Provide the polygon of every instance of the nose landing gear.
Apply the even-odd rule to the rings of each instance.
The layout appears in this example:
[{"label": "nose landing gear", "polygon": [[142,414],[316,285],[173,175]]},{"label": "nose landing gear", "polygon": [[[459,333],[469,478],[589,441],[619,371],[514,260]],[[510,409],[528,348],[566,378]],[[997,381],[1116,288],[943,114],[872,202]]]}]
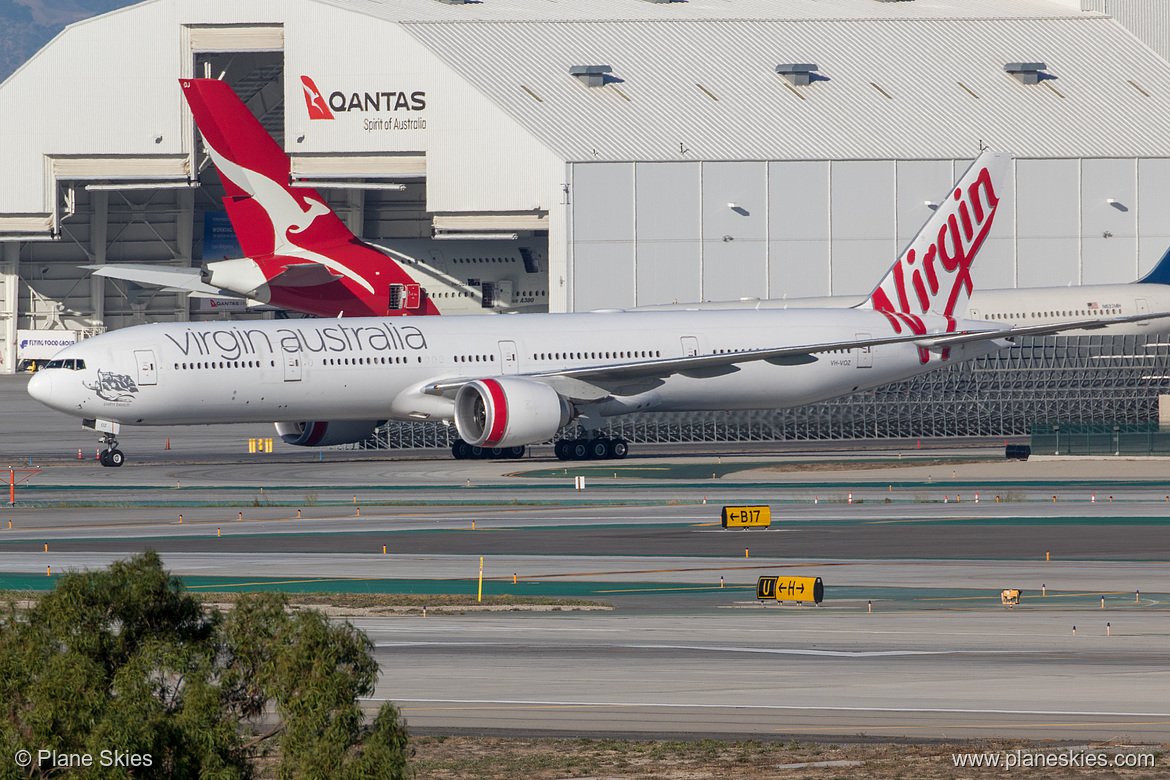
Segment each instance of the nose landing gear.
[{"label": "nose landing gear", "polygon": [[105,448],[100,452],[99,459],[100,464],[104,467],[118,467],[122,466],[125,460],[125,456],[117,447],[117,442],[116,438],[113,434],[107,433],[101,437],[101,443]]}]

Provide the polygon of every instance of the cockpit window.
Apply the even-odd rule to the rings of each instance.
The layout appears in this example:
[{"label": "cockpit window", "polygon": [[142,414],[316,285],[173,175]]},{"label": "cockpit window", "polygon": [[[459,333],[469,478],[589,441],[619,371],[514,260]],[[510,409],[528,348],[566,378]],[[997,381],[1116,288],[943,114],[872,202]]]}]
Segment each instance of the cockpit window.
[{"label": "cockpit window", "polygon": [[85,364],[84,360],[78,359],[56,359],[48,362],[45,366],[46,369],[62,368],[72,370],[81,370],[85,369]]}]

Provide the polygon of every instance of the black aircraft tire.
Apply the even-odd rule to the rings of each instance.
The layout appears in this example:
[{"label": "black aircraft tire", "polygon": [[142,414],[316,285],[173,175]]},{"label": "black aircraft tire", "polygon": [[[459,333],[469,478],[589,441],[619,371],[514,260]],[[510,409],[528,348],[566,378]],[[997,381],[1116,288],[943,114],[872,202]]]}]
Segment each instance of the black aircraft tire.
[{"label": "black aircraft tire", "polygon": [[587,458],[597,460],[609,458],[610,442],[606,439],[599,438],[590,440],[588,443],[589,454]]},{"label": "black aircraft tire", "polygon": [[119,450],[115,449],[108,452],[108,465],[112,467],[118,467],[122,466],[125,460],[125,455]]},{"label": "black aircraft tire", "polygon": [[627,442],[622,439],[610,440],[608,451],[608,457],[612,459],[623,459],[627,457],[629,448]]}]

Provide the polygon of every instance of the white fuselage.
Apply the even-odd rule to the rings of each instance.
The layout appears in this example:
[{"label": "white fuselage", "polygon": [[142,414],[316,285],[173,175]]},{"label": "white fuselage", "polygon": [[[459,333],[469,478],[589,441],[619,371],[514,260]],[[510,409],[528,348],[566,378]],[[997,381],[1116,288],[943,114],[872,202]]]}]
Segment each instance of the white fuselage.
[{"label": "white fuselage", "polygon": [[[977,289],[972,292],[964,315],[967,319],[1004,326],[1027,326],[1057,324],[1074,320],[1131,316],[1170,311],[1170,285],[1128,283],[1124,284],[1031,288]],[[812,298],[746,299],[735,301],[640,306],[639,311],[690,310],[711,310],[837,308],[857,306],[864,302],[868,296],[829,296]],[[1109,335],[1138,335],[1170,332],[1170,319],[1156,319],[1147,321],[1114,324],[1100,328],[1065,331],[1062,335],[1104,334]]]},{"label": "white fuselage", "polygon": [[[428,384],[511,375],[530,375],[599,366],[629,366],[648,361],[757,349],[829,344],[895,336],[888,318],[871,310],[787,310],[683,312],[613,312],[393,319],[385,318],[141,325],[105,334],[64,349],[54,359],[72,367],[44,369],[32,378],[28,392],[47,405],[77,417],[135,425],[193,424],[296,420],[451,420],[454,403],[449,395],[422,392]],[[738,363],[722,375],[679,373],[607,384],[612,394],[595,402],[591,411],[602,416],[642,410],[667,411],[784,408],[823,400],[878,386],[998,349],[1004,343],[984,341],[951,348],[946,362],[935,350],[924,364],[918,348],[908,342],[816,354],[812,363],[779,366],[762,360]],[[929,334],[947,330],[943,318],[925,317]],[[986,329],[987,324],[959,321],[958,329]]]}]

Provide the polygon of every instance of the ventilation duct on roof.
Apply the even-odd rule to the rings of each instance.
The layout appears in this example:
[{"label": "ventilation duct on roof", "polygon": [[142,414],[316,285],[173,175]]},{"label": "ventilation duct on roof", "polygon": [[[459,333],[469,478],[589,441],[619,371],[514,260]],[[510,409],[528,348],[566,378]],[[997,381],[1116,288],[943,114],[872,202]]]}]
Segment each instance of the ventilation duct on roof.
[{"label": "ventilation duct on roof", "polygon": [[1042,62],[1013,62],[1004,65],[1004,70],[1013,76],[1023,84],[1037,84],[1040,80],[1047,65]]},{"label": "ventilation duct on roof", "polygon": [[812,78],[812,74],[818,70],[817,65],[809,63],[786,63],[778,64],[775,68],[776,72],[785,77],[791,84],[799,86],[808,85]]},{"label": "ventilation duct on roof", "polygon": [[569,68],[569,74],[577,78],[588,87],[598,87],[603,86],[606,82],[606,75],[612,72],[612,68],[607,65],[576,65]]}]

